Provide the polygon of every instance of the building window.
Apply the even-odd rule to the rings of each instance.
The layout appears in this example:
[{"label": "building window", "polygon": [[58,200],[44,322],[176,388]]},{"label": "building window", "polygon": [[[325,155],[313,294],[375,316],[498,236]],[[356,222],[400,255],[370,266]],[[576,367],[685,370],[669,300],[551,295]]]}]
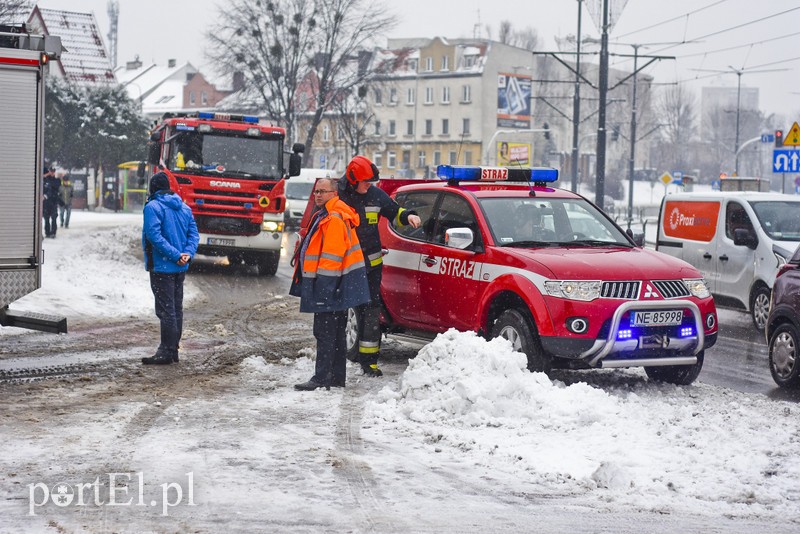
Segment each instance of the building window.
[{"label": "building window", "polygon": [[345,134],[344,125],[341,123],[337,123],[336,128],[337,133],[336,135],[337,139],[341,140],[345,139]]},{"label": "building window", "polygon": [[396,134],[396,123],[394,120],[390,120],[389,123],[389,128],[388,135],[391,136],[395,136]]},{"label": "building window", "polygon": [[417,71],[418,65],[418,60],[415,58],[411,59],[407,59],[406,66],[407,70],[413,71]]},{"label": "building window", "polygon": [[433,71],[433,58],[431,57],[427,57],[426,60],[426,71]]},{"label": "building window", "polygon": [[457,163],[457,152],[455,151],[450,151],[449,154],[449,164],[452,165],[456,165]]},{"label": "building window", "polygon": [[196,95],[194,91],[191,91],[189,94],[189,99],[190,105],[195,105],[196,101]]},{"label": "building window", "polygon": [[434,95],[434,91],[432,87],[426,87],[425,92],[425,104],[432,104],[433,102]]},{"label": "building window", "polygon": [[468,166],[473,164],[472,153],[471,151],[465,151],[464,155],[465,157],[465,165],[469,165]]},{"label": "building window", "polygon": [[462,86],[462,100],[460,100],[464,103],[468,103],[471,102],[471,86],[467,85],[463,85],[465,86]]},{"label": "building window", "polygon": [[434,151],[433,154],[433,166],[437,166],[441,164],[441,152],[439,151]]},{"label": "building window", "polygon": [[374,152],[372,156],[372,160],[376,167],[380,168],[384,165],[382,163],[382,159],[383,155],[382,152]]},{"label": "building window", "polygon": [[465,135],[469,135],[470,133],[470,120],[469,118],[466,118],[462,119],[462,134]]},{"label": "building window", "polygon": [[442,56],[441,61],[441,71],[445,71],[449,70],[449,57],[445,55],[446,56]]},{"label": "building window", "polygon": [[208,104],[208,97],[206,92],[204,91],[202,92],[201,93],[201,103],[203,106],[207,106]]},{"label": "building window", "polygon": [[377,119],[374,123],[374,135],[380,135],[381,131],[381,122],[378,120]]},{"label": "building window", "polygon": [[391,105],[397,104],[398,98],[397,93],[397,89],[395,88],[390,88],[390,92],[389,101]]},{"label": "building window", "polygon": [[407,93],[407,104],[411,105],[415,104],[415,100],[416,94],[415,88],[408,88]]},{"label": "building window", "polygon": [[473,55],[468,55],[464,56],[464,66],[467,68],[474,66],[476,61],[476,57]]},{"label": "building window", "polygon": [[387,154],[387,168],[392,169],[396,168],[396,153],[393,151],[389,151]]},{"label": "building window", "polygon": [[418,168],[424,168],[426,165],[426,153],[423,151],[419,151],[418,154]]},{"label": "building window", "polygon": [[449,135],[449,119],[442,119],[442,135]]},{"label": "building window", "polygon": [[375,105],[382,105],[382,93],[381,89],[377,88],[374,91],[374,101]]},{"label": "building window", "polygon": [[330,139],[330,129],[329,127],[326,123],[323,127],[323,141],[329,141]]},{"label": "building window", "polygon": [[449,86],[446,86],[442,88],[442,103],[447,104],[451,103],[450,102],[450,95]]},{"label": "building window", "polygon": [[432,135],[432,120],[430,119],[426,119],[425,122],[425,135]]},{"label": "building window", "polygon": [[407,120],[407,135],[413,135],[414,133],[414,121],[412,120]]}]

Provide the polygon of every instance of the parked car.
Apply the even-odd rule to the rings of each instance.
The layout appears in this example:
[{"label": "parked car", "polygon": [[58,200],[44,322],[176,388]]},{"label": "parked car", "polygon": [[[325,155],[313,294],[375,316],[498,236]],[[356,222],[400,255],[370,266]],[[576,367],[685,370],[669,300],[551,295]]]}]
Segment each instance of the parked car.
[{"label": "parked car", "polygon": [[800,341],[800,248],[788,262],[779,269],[773,288],[770,312],[765,331],[766,338],[769,345],[769,364],[771,373],[774,380],[779,386],[786,388],[800,388],[800,362],[798,362],[798,348]]},{"label": "parked car", "polygon": [[[715,343],[718,329],[715,304],[699,271],[684,261],[641,247],[598,207],[578,194],[554,187],[556,169],[518,169],[441,166],[437,167],[438,182],[383,179],[377,185],[391,194],[403,208],[416,210],[422,221],[421,227],[397,227],[382,218],[379,227],[385,254],[381,290],[383,299],[382,328],[385,333],[427,341],[451,328],[476,332],[486,337],[507,337],[515,349],[527,355],[529,370],[548,372],[555,367],[572,369],[642,367],[651,379],[680,384],[692,384],[702,368],[705,351]],[[348,348],[354,351],[358,341],[358,315],[350,313],[348,328]]]}]

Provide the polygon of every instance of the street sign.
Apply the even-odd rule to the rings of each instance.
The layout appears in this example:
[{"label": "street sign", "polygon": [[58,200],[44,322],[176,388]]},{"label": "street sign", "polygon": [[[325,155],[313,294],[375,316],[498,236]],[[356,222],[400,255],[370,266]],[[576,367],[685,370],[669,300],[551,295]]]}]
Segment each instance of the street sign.
[{"label": "street sign", "polygon": [[798,125],[798,122],[794,122],[790,130],[784,137],[783,144],[790,146],[800,146],[800,125]]},{"label": "street sign", "polygon": [[671,183],[672,183],[673,179],[672,175],[668,172],[664,172],[659,179],[665,186]]},{"label": "street sign", "polygon": [[800,150],[783,150],[775,149],[773,152],[773,173],[800,172]]},{"label": "street sign", "polygon": [[772,143],[776,140],[774,134],[762,134],[761,137],[761,143]]},{"label": "street sign", "polygon": [[677,185],[682,185],[683,182],[682,177],[682,172],[677,171],[673,171],[672,174],[672,183],[676,184]]}]

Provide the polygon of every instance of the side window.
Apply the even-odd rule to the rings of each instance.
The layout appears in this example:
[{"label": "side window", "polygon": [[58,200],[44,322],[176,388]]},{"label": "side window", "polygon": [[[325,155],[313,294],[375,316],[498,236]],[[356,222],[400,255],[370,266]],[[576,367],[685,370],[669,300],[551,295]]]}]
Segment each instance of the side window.
[{"label": "side window", "polygon": [[434,208],[438,195],[436,192],[420,192],[418,193],[404,193],[397,196],[396,200],[401,207],[416,211],[421,220],[421,224],[419,228],[414,228],[410,225],[399,227],[392,225],[392,228],[399,234],[407,238],[428,241],[430,240],[434,222],[433,215]]},{"label": "side window", "polygon": [[462,197],[451,194],[445,194],[442,201],[437,214],[437,222],[435,226],[432,241],[438,244],[445,244],[445,231],[452,228],[470,228],[475,236],[475,242],[479,241],[480,238],[477,221],[474,213],[467,201]]},{"label": "side window", "polygon": [[736,202],[729,202],[726,207],[726,216],[725,225],[726,237],[733,240],[735,229],[748,229],[753,230],[753,226],[747,213],[742,205]]}]

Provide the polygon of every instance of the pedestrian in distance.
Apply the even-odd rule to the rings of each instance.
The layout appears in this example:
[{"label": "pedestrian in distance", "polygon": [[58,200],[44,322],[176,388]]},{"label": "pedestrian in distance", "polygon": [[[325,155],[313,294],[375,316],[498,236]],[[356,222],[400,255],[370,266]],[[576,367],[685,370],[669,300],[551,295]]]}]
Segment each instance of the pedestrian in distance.
[{"label": "pedestrian in distance", "polygon": [[346,371],[346,340],[347,310],[369,301],[369,291],[363,255],[356,230],[359,224],[359,215],[337,197],[335,180],[326,178],[318,180],[312,194],[317,211],[312,215],[307,232],[298,248],[294,260],[295,270],[289,294],[300,297],[300,311],[314,313],[313,333],[317,343],[317,354],[314,374],[309,381],[293,386],[298,390],[308,391],[323,387],[345,387]]},{"label": "pedestrian in distance", "polygon": [[338,181],[339,197],[358,213],[360,223],[356,231],[364,253],[370,293],[370,302],[357,309],[360,325],[358,354],[356,359],[366,376],[381,377],[382,373],[378,366],[381,336],[380,325],[381,295],[380,290],[383,261],[383,251],[378,230],[379,216],[383,216],[399,227],[410,225],[417,229],[421,223],[419,216],[413,211],[402,208],[381,189],[372,185],[379,180],[379,172],[376,166],[365,156],[355,156],[348,164],[344,177]]},{"label": "pedestrian in distance", "polygon": [[160,321],[161,338],[159,346],[154,356],[142,358],[142,364],[169,364],[179,362],[178,350],[182,334],[183,318],[183,289],[186,272],[199,244],[199,233],[191,210],[176,193],[171,191],[168,176],[160,171],[151,178],[149,186],[150,195],[144,207],[142,241],[146,269],[149,271],[151,288],[155,299],[155,312]]},{"label": "pedestrian in distance", "polygon": [[45,237],[50,238],[55,238],[58,225],[58,213],[59,207],[62,203],[61,194],[61,182],[55,175],[55,169],[52,167],[45,166],[43,172],[43,213],[45,232]]},{"label": "pedestrian in distance", "polygon": [[63,228],[68,228],[69,226],[74,188],[68,175],[64,174],[61,178],[61,184],[60,195],[61,199],[60,214],[60,226]]}]

